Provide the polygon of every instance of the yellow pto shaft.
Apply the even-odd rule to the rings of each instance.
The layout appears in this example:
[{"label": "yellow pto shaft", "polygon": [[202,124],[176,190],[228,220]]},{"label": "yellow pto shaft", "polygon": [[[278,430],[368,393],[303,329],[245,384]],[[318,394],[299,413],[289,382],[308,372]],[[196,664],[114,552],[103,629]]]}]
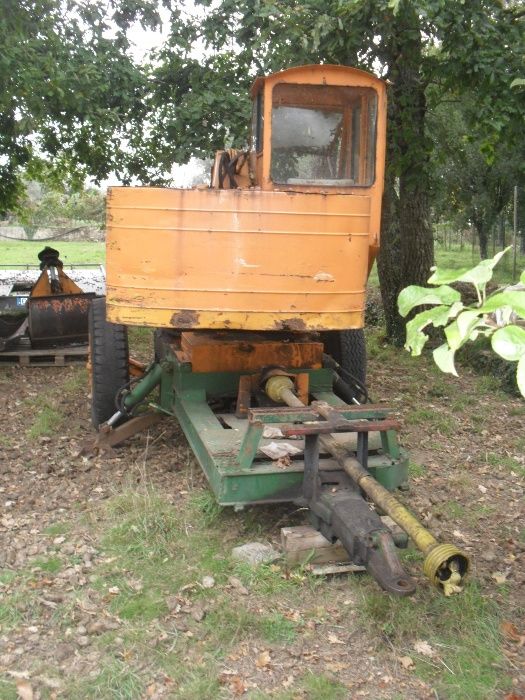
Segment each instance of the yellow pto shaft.
[{"label": "yellow pto shaft", "polygon": [[[345,448],[334,439],[333,435],[321,435],[319,439],[322,445],[339,463],[356,484],[389,516],[409,535],[417,547],[425,556],[423,571],[433,584],[448,596],[461,591],[461,584],[468,571],[469,565],[468,557],[453,544],[440,544],[430,532],[385,488],[374,479],[354,458],[349,456]],[[294,393],[293,381],[287,376],[277,375],[269,378],[265,386],[266,393],[274,401],[281,402],[293,407],[304,407],[303,403]]]}]

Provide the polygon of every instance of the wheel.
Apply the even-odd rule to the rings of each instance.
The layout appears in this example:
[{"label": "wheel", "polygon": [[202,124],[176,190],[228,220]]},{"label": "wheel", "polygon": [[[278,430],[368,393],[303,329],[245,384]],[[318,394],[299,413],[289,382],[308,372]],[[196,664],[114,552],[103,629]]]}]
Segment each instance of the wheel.
[{"label": "wheel", "polygon": [[352,329],[350,330],[321,332],[321,339],[324,345],[325,352],[333,357],[341,366],[345,370],[351,374],[363,384],[366,382],[366,346],[364,333],[363,329]]},{"label": "wheel", "polygon": [[119,389],[128,383],[129,379],[127,330],[125,326],[111,323],[106,320],[106,297],[92,299],[89,314],[89,333],[90,355],[92,379],[91,384],[92,392],[92,423],[96,428],[107,420],[116,412],[115,398]]}]

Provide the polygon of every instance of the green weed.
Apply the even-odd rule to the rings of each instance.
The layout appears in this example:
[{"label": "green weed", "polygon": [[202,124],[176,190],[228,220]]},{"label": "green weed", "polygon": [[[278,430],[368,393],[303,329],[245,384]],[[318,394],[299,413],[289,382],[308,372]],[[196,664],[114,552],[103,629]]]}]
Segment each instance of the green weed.
[{"label": "green weed", "polygon": [[64,417],[61,411],[51,404],[45,399],[40,399],[34,402],[37,414],[28,432],[28,438],[33,439],[44,436],[52,436],[59,428],[63,421]]}]

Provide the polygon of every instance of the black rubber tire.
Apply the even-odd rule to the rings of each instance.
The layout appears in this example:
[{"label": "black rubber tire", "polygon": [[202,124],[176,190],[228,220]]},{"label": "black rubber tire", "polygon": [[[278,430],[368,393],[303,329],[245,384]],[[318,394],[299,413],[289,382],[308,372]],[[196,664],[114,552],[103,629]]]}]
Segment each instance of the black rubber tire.
[{"label": "black rubber tire", "polygon": [[106,320],[106,301],[105,297],[93,299],[90,306],[89,317],[89,336],[92,379],[91,385],[92,401],[92,424],[96,428],[110,418],[116,411],[115,399],[118,391],[129,382],[129,373],[128,356],[129,358],[127,327],[122,325],[111,323]]},{"label": "black rubber tire", "polygon": [[363,329],[351,329],[342,331],[331,331],[321,332],[321,339],[324,345],[325,352],[330,355],[347,371],[359,380],[362,384],[366,384],[366,366],[367,362],[365,337]]}]

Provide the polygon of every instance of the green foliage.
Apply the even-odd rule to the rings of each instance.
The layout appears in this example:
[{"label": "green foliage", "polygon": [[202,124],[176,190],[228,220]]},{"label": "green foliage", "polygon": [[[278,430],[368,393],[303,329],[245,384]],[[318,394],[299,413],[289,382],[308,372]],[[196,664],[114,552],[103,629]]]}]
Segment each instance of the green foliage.
[{"label": "green foliage", "polygon": [[[454,362],[455,352],[469,341],[475,341],[480,335],[490,338],[493,351],[508,362],[517,362],[517,383],[520,391],[525,397],[525,329],[512,321],[515,316],[525,320],[525,290],[503,290],[486,297],[486,287],[492,276],[494,268],[506,251],[502,251],[489,260],[483,260],[472,269],[452,270],[435,268],[428,282],[436,287],[431,289],[411,285],[400,293],[398,300],[399,313],[405,318],[416,306],[435,305],[430,309],[420,312],[407,324],[406,348],[415,356],[420,355],[429,337],[423,331],[427,326],[444,327],[446,342],[433,351],[434,359],[441,371],[457,375]],[[447,285],[456,282],[465,282],[474,286],[478,299],[478,304],[474,306],[464,306],[457,291]],[[488,318],[489,313],[495,314],[497,323]]]},{"label": "green foliage", "polygon": [[106,3],[89,3],[73,0],[64,3],[57,0],[4,0],[0,17],[0,192],[0,213],[18,207],[24,188],[24,178],[60,183],[66,181],[79,188],[89,173],[98,181],[113,171],[128,179],[134,167],[125,143],[136,132],[142,133],[142,122],[145,115],[142,98],[146,90],[146,76],[133,61],[126,33],[128,27],[137,20],[143,27],[154,28],[159,24],[158,5],[155,0],[145,0],[141,3],[117,0]]}]

